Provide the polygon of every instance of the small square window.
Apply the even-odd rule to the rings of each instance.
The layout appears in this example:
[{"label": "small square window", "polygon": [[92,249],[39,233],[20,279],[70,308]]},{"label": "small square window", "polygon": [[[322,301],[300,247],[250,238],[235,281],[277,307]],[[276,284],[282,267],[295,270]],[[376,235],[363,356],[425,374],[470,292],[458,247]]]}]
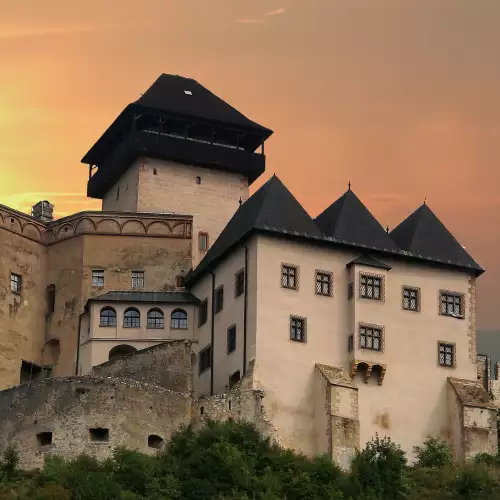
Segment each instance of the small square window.
[{"label": "small square window", "polygon": [[104,270],[93,270],[92,273],[92,286],[97,287],[104,287]]},{"label": "small square window", "polygon": [[215,313],[219,313],[223,308],[224,296],[224,289],[223,285],[220,285],[215,291]]},{"label": "small square window", "polygon": [[198,318],[198,326],[200,327],[204,324],[206,323],[208,315],[208,301],[209,300],[205,299],[200,303],[199,307]]},{"label": "small square window", "polygon": [[237,297],[241,296],[244,292],[245,282],[245,272],[243,269],[236,273],[235,278],[235,297]]},{"label": "small square window", "polygon": [[316,271],[316,295],[331,296],[332,294],[332,273],[324,271]]},{"label": "small square window", "polygon": [[22,278],[19,274],[11,273],[10,281],[11,285],[11,291],[15,294],[21,294],[22,284]]},{"label": "small square window", "polygon": [[210,368],[211,366],[212,347],[213,346],[209,345],[208,346],[201,350],[199,356],[199,372],[200,374]]},{"label": "small square window", "polygon": [[382,289],[383,281],[381,277],[374,276],[362,274],[360,276],[360,297],[369,299],[378,300],[382,300]]},{"label": "small square window", "polygon": [[378,327],[361,325],[359,329],[359,342],[360,348],[378,351],[382,351],[383,333],[382,328]]},{"label": "small square window", "polygon": [[294,341],[302,342],[306,342],[306,318],[299,317],[295,316],[290,316],[290,339]]},{"label": "small square window", "polygon": [[132,274],[131,283],[131,287],[134,288],[143,288],[144,286],[144,279],[145,275],[144,271],[133,271]]},{"label": "small square window", "polygon": [[455,367],[455,345],[451,343],[439,342],[439,365],[446,367]]},{"label": "small square window", "polygon": [[236,350],[236,325],[233,325],[227,329],[227,352],[230,353]]},{"label": "small square window", "polygon": [[445,291],[440,291],[440,311],[441,315],[450,316],[460,318],[464,318],[464,298],[463,294]]},{"label": "small square window", "polygon": [[295,266],[283,264],[282,267],[282,274],[281,279],[282,287],[285,288],[297,290],[298,288],[298,268]]},{"label": "small square window", "polygon": [[417,288],[404,286],[403,289],[403,307],[405,310],[416,311],[420,311],[420,290]]}]

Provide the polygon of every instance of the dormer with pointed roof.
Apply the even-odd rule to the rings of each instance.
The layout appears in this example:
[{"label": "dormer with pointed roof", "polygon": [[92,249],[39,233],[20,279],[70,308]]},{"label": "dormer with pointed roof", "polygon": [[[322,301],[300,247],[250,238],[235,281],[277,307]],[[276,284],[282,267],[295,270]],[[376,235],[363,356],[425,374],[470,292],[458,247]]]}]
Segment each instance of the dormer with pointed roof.
[{"label": "dormer with pointed roof", "polygon": [[480,274],[484,271],[467,252],[463,246],[459,243],[432,211],[425,202],[415,211],[390,232],[390,236],[400,248],[414,255],[433,261],[473,270]]},{"label": "dormer with pointed roof", "polygon": [[[193,79],[163,74],[154,83],[138,100],[128,105],[81,161],[89,166],[88,196],[103,199],[135,159],[142,156],[239,173],[245,176],[250,184],[265,171],[264,143],[273,132],[252,121]],[[255,152],[260,146],[261,152]]]},{"label": "dormer with pointed roof", "polygon": [[388,234],[351,189],[348,189],[342,196],[333,203],[319,215],[315,218],[315,223],[326,236],[345,243],[366,248],[390,251],[396,249],[396,245]]}]

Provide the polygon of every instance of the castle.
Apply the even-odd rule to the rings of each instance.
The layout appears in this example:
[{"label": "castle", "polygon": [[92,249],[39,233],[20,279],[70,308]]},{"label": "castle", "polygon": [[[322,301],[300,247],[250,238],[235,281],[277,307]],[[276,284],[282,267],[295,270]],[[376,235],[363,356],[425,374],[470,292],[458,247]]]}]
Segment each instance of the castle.
[{"label": "castle", "polygon": [[157,450],[179,425],[202,418],[247,418],[278,442],[309,455],[327,453],[345,468],[356,450],[377,434],[388,435],[409,453],[429,435],[442,437],[452,444],[458,459],[497,450],[497,411],[476,352],[476,279],[484,272],[425,203],[390,232],[382,227],[350,188],[314,219],[275,175],[249,198],[249,187],[265,170],[265,142],[274,132],[254,122],[192,79],[163,74],[138,100],[128,105],[81,161],[89,166],[88,197],[102,199],[102,211],[85,211],[53,221],[51,204],[45,200],[34,206],[31,216],[0,205],[0,451],[13,442],[21,445],[24,466],[38,466],[48,452],[72,456],[83,451],[105,457],[112,447],[122,443],[146,451]]}]

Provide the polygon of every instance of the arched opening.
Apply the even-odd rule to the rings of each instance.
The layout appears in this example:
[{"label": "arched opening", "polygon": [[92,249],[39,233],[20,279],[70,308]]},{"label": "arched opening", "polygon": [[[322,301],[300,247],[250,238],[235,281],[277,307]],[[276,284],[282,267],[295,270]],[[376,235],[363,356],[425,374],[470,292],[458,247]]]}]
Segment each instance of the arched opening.
[{"label": "arched opening", "polygon": [[177,309],[172,312],[171,317],[171,329],[188,329],[187,314],[184,310],[180,309]]},{"label": "arched opening", "polygon": [[114,347],[109,351],[108,360],[112,360],[121,358],[130,354],[137,352],[137,349],[132,346],[123,344],[124,345],[119,345]]},{"label": "arched opening", "polygon": [[117,318],[116,311],[111,307],[105,307],[101,309],[100,314],[100,327],[116,327],[117,325]]},{"label": "arched opening", "polygon": [[150,448],[161,449],[164,439],[157,435],[150,435],[148,438],[148,447]]},{"label": "arched opening", "polygon": [[147,317],[147,328],[158,329],[163,329],[164,327],[164,315],[162,311],[158,309],[152,309],[148,312]]},{"label": "arched opening", "polygon": [[140,314],[138,310],[134,308],[127,308],[124,314],[124,320],[123,327],[126,328],[139,328],[140,326]]},{"label": "arched opening", "polygon": [[369,375],[369,369],[370,369],[368,364],[364,362],[360,362],[357,366],[356,368],[355,377],[359,381],[366,382]]}]

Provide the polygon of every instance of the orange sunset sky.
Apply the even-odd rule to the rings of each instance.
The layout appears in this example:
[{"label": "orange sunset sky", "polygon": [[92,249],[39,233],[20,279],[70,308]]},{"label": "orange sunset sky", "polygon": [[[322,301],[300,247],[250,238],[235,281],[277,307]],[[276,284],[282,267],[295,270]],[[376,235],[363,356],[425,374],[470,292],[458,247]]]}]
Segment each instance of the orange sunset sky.
[{"label": "orange sunset sky", "polygon": [[349,177],[356,193],[384,226],[392,228],[426,199],[429,205],[487,272],[478,281],[478,327],[484,329],[500,329],[500,191],[500,0],[53,0],[0,0],[0,203],[25,211],[43,197],[55,204],[56,216],[101,206],[98,201],[84,198],[88,171],[79,161],[121,110],[140,95],[162,72],[192,77],[256,121],[276,131],[266,146],[267,174],[254,185],[255,189],[275,171],[313,217],[345,191]]}]

